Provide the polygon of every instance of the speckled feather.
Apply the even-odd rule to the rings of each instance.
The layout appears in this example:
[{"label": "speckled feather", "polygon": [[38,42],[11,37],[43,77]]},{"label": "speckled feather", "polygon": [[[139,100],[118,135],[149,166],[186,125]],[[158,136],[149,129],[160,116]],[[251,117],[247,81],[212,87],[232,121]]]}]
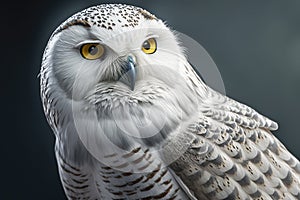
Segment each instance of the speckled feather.
[{"label": "speckled feather", "polygon": [[[122,85],[109,82],[97,83],[94,89],[85,94],[83,100],[74,100],[63,87],[55,73],[54,54],[55,41],[61,41],[61,34],[75,27],[83,27],[88,30],[96,27],[114,33],[137,29],[143,24],[154,21],[161,24],[161,20],[143,9],[132,6],[117,4],[105,4],[86,9],[74,15],[59,26],[53,34],[44,53],[40,77],[41,81],[41,96],[46,117],[56,137],[56,154],[61,180],[68,199],[207,199],[300,199],[300,163],[270,132],[277,129],[276,123],[261,115],[249,107],[222,95],[208,88],[197,75],[185,59],[178,63],[178,70],[165,73],[154,68],[155,77],[147,77],[139,83],[134,91],[130,91]],[[112,110],[122,113],[126,107],[135,111],[144,110],[149,111],[154,116],[162,109],[166,118],[166,124],[156,137],[140,141],[124,136],[114,123],[110,122]],[[79,137],[73,113],[74,111],[82,117],[87,133],[98,132],[93,129],[96,123],[108,128],[103,133],[118,145],[126,148],[126,153],[113,152],[103,157],[114,162],[114,166],[108,166],[97,160],[86,148]],[[162,153],[167,159],[176,158],[168,167],[150,148],[157,144],[166,147]],[[97,114],[96,119],[91,119],[90,115],[94,109]],[[178,78],[177,73],[183,75],[183,79]],[[181,147],[187,147],[183,153]],[[137,122],[132,120],[132,126]],[[134,173],[137,169],[141,172]]]},{"label": "speckled feather", "polygon": [[196,138],[188,151],[176,162],[170,165],[182,179],[197,198],[202,199],[300,199],[300,185],[299,181],[300,165],[299,161],[274,137],[270,131],[277,129],[277,124],[259,114],[251,108],[210,90],[196,121],[190,125],[187,134],[191,134],[196,135]]},{"label": "speckled feather", "polygon": [[132,6],[125,5],[121,4],[104,4],[102,5],[94,6],[86,9],[74,15],[60,25],[54,33],[55,34],[73,25],[82,24],[87,27],[94,26],[100,27],[109,30],[124,28],[132,27],[132,28],[137,26],[145,20],[149,19],[152,20],[157,20],[157,18],[146,10]]}]

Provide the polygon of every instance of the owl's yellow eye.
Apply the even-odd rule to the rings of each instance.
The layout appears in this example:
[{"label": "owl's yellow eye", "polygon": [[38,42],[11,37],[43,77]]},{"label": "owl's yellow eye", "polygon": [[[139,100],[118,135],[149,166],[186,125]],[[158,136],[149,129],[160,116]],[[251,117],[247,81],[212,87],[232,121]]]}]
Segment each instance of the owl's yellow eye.
[{"label": "owl's yellow eye", "polygon": [[88,44],[83,44],[80,49],[81,54],[85,59],[92,60],[100,58],[104,53],[104,47],[102,45],[95,43],[86,43]]},{"label": "owl's yellow eye", "polygon": [[147,54],[152,54],[156,52],[157,48],[157,43],[155,39],[153,38],[151,38],[147,40],[142,44],[142,51]]}]

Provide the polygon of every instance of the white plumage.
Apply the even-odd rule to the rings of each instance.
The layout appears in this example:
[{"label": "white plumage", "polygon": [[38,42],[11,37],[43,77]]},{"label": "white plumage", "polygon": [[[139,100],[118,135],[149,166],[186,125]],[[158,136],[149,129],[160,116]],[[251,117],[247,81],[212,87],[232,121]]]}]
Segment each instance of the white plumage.
[{"label": "white plumage", "polygon": [[89,8],[72,16],[53,33],[45,50],[41,71],[41,95],[46,117],[56,136],[56,144],[55,149],[60,175],[68,199],[291,199],[300,199],[300,163],[270,132],[277,129],[277,124],[248,107],[214,91],[204,84],[187,61],[174,33],[160,20],[143,9],[132,6],[117,4],[105,4]]}]

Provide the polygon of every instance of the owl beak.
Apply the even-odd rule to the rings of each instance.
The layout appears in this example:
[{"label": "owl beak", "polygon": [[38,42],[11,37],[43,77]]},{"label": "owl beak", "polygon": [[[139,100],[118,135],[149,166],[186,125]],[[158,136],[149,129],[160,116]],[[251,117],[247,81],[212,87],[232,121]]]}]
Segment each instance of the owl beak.
[{"label": "owl beak", "polygon": [[120,81],[130,87],[131,90],[133,91],[135,87],[136,76],[136,72],[135,63],[133,56],[129,55],[127,58],[127,61],[125,63],[125,69],[124,73],[120,76],[119,81]]}]

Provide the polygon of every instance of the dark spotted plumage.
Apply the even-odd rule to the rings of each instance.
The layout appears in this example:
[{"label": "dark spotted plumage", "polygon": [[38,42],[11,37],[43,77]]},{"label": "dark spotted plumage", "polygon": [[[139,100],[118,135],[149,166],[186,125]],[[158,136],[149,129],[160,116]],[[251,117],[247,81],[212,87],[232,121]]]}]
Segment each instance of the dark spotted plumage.
[{"label": "dark spotted plumage", "polygon": [[[184,159],[180,158],[178,162],[174,162],[171,166],[182,179],[198,199],[299,199],[300,195],[300,188],[299,161],[289,153],[286,149],[272,134],[269,130],[274,130],[278,127],[275,123],[262,116],[250,108],[210,90],[211,96],[202,102],[203,108],[199,117],[189,128],[188,134],[197,135],[193,143],[190,150],[185,153]],[[214,101],[213,105],[209,102]]]},{"label": "dark spotted plumage", "polygon": [[111,30],[122,27],[130,27],[134,28],[142,22],[140,19],[143,18],[149,20],[157,20],[157,18],[146,10],[132,6],[125,5],[119,4],[104,4],[88,8],[76,14],[71,17],[59,27],[55,33],[59,32],[65,29],[70,26],[78,24],[82,24],[86,26],[90,26],[91,25],[101,27],[106,29]]}]

